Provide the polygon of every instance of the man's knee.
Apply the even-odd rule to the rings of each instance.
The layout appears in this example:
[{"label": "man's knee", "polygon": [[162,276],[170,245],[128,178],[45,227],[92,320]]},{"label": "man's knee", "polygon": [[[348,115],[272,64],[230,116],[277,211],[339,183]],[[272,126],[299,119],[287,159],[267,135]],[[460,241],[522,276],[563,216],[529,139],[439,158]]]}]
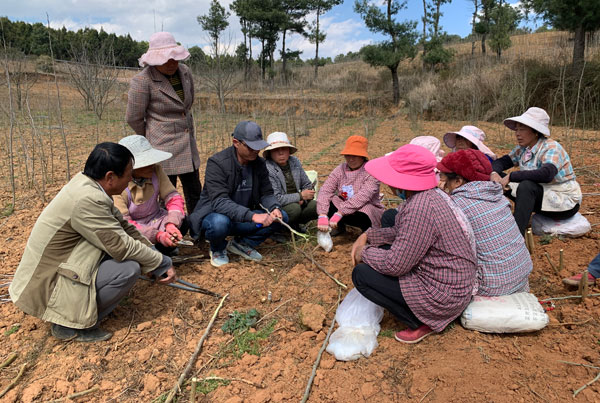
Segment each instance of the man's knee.
[{"label": "man's knee", "polygon": [[128,280],[133,279],[137,279],[141,272],[140,264],[138,262],[131,260],[127,260],[120,263],[120,276]]},{"label": "man's knee", "polygon": [[202,227],[205,232],[205,235],[207,239],[224,237],[228,235],[231,226],[231,222],[230,218],[222,214],[212,213],[207,216],[203,219]]}]

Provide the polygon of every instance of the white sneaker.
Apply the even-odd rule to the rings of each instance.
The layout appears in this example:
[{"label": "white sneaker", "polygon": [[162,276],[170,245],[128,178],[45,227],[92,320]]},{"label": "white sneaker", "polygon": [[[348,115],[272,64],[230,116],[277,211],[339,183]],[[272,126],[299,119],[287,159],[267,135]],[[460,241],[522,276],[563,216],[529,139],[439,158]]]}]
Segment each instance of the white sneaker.
[{"label": "white sneaker", "polygon": [[221,266],[229,263],[229,259],[227,254],[227,250],[213,252],[213,251],[209,250],[209,254],[211,259],[211,265],[215,267],[219,267]]},{"label": "white sneaker", "polygon": [[262,260],[262,255],[258,252],[244,243],[235,241],[236,240],[231,240],[227,246],[227,250],[232,253],[239,255],[245,259],[254,261],[258,261]]}]

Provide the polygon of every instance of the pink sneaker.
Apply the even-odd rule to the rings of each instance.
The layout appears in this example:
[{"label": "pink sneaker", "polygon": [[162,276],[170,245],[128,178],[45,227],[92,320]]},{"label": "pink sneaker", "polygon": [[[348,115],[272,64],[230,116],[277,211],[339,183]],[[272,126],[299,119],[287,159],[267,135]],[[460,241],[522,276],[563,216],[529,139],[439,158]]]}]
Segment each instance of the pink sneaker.
[{"label": "pink sneaker", "polygon": [[[573,276],[566,278],[562,280],[564,284],[577,287],[582,277],[582,273],[580,273]],[[592,275],[588,273],[588,285],[590,286],[594,286],[595,284],[596,278],[592,276]]]},{"label": "pink sneaker", "polygon": [[416,329],[412,329],[408,328],[395,334],[395,339],[400,342],[414,344],[412,343],[417,343],[432,333],[434,332],[428,325],[422,325]]}]

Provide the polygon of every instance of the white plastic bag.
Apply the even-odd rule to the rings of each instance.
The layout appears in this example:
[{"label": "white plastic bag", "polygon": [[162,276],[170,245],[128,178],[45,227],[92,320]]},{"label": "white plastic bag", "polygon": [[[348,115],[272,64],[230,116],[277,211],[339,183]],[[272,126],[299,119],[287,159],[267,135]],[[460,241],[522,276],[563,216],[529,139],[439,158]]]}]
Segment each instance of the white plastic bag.
[{"label": "white plastic bag", "polygon": [[345,361],[355,360],[363,356],[368,357],[378,345],[377,336],[380,330],[380,323],[384,313],[383,308],[375,304],[364,297],[355,289],[351,289],[338,308],[335,317],[339,327],[331,336],[326,351],[335,356],[335,359]]},{"label": "white plastic bag", "polygon": [[315,200],[317,195],[319,185],[318,176],[318,172],[314,170],[309,170],[305,172],[311,182],[316,193],[315,194]]},{"label": "white plastic bag", "polygon": [[330,252],[332,250],[333,246],[333,242],[329,231],[323,232],[325,231],[317,231],[317,237],[318,245],[322,247],[326,252]]},{"label": "white plastic bag", "polygon": [[539,214],[535,214],[532,219],[532,230],[535,235],[542,235],[547,234],[555,236],[561,235],[564,236],[574,238],[582,236],[591,231],[591,226],[588,220],[578,212],[573,217],[563,220],[556,220]]},{"label": "white plastic bag", "polygon": [[491,297],[475,296],[472,301],[461,315],[461,324],[467,329],[475,330],[488,333],[509,333],[530,332],[539,330],[545,327],[550,319],[536,297],[530,293],[522,292],[510,295],[495,297]]}]

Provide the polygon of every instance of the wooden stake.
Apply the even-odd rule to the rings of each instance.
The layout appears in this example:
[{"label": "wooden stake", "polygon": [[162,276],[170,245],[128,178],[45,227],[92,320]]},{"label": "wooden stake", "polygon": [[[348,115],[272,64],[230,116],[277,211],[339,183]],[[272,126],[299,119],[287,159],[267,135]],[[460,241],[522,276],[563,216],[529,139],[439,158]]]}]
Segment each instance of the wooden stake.
[{"label": "wooden stake", "polygon": [[202,346],[209,333],[220,310],[229,294],[225,294],[222,298],[211,319],[203,335],[199,341],[195,350],[188,363],[186,367],[180,376],[177,382],[166,398],[165,403],[171,403],[176,395],[180,390],[181,386],[191,370],[202,348]]},{"label": "wooden stake", "polygon": [[337,279],[331,274],[321,265],[317,262],[316,261],[312,255],[307,253],[303,250],[299,248],[295,249],[300,252],[308,259],[320,270],[336,283],[339,286],[345,289],[349,288],[348,287]]},{"label": "wooden stake", "polygon": [[529,242],[530,254],[533,255],[535,251],[534,240],[531,228],[530,227],[527,231],[527,236],[529,240]]},{"label": "wooden stake", "polygon": [[562,271],[564,268],[564,253],[563,249],[560,249],[559,252],[559,271]]},{"label": "wooden stake", "polygon": [[191,403],[195,403],[196,401],[196,393],[197,383],[197,379],[195,376],[191,381],[190,400]]},{"label": "wooden stake", "polygon": [[585,301],[588,295],[589,290],[588,283],[588,271],[586,268],[583,273],[579,283],[579,293],[581,296],[581,302]]},{"label": "wooden stake", "polygon": [[558,274],[559,272],[558,268],[552,263],[550,256],[548,253],[549,252],[544,252],[545,256],[547,259],[550,265],[554,271],[554,272]]},{"label": "wooden stake", "polygon": [[99,386],[95,386],[91,388],[83,391],[71,394],[63,398],[58,399],[47,402],[48,403],[58,403],[62,402],[66,400],[73,400],[77,398],[100,390]]},{"label": "wooden stake", "polygon": [[526,233],[524,235],[525,244],[527,249],[531,256],[532,251],[531,250],[529,239],[528,233],[526,230]]}]

